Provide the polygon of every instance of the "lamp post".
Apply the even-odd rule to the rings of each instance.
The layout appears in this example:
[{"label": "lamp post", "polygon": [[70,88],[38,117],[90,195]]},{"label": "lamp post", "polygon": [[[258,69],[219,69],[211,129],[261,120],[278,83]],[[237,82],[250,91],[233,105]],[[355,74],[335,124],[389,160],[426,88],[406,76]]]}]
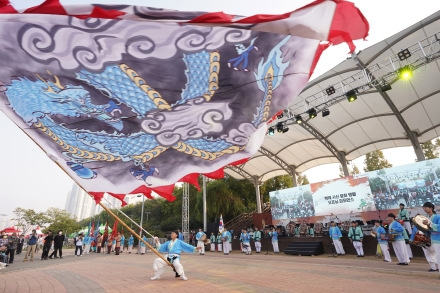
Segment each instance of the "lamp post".
[{"label": "lamp post", "polygon": [[[142,197],[142,208],[141,213],[140,226],[140,230],[139,235],[142,239],[142,228],[143,222],[144,206],[145,198],[142,193],[141,195],[137,195],[137,197]],[[140,254],[140,248],[141,242],[142,241],[138,240],[138,246],[137,253],[135,254]]]}]

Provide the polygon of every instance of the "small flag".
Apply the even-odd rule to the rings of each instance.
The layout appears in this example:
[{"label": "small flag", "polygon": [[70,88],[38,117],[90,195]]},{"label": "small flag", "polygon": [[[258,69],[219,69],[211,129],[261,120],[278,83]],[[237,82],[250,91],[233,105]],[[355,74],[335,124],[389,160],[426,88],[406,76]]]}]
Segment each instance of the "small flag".
[{"label": "small flag", "polygon": [[220,215],[219,226],[219,232],[222,233],[224,229],[224,227],[222,215]]},{"label": "small flag", "polygon": [[112,231],[112,238],[116,237],[117,236],[118,224],[118,220],[116,219],[113,226]]}]

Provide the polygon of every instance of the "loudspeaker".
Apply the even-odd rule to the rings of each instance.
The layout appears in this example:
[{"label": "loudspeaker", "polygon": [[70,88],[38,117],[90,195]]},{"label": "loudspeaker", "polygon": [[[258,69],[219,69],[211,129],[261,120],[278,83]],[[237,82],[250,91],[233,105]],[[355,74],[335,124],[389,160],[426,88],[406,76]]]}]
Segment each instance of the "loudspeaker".
[{"label": "loudspeaker", "polygon": [[317,242],[294,242],[290,243],[288,247],[286,248],[284,252],[285,254],[294,255],[309,255],[307,256],[316,255],[320,255],[324,253],[323,250],[323,245],[321,241]]}]

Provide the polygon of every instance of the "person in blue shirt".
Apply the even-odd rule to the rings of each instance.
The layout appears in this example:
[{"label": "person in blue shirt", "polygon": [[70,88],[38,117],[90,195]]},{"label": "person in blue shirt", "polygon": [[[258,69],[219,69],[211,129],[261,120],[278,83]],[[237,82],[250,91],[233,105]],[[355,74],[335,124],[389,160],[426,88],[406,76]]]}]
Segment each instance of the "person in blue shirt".
[{"label": "person in blue shirt", "polygon": [[[425,257],[427,261],[430,266],[430,269],[427,271],[430,272],[434,272],[439,271],[437,267],[437,263],[436,254],[432,246],[428,247],[422,247],[422,249],[425,255]],[[416,226],[414,226],[410,237],[410,242],[412,245],[416,235],[417,234],[419,233],[426,234],[418,230]]]},{"label": "person in blue shirt", "polygon": [[[171,239],[163,244],[161,244],[157,238],[156,245],[158,252],[162,253],[166,253],[165,258],[174,266],[176,273],[176,277],[180,276],[186,282],[187,278],[184,273],[183,267],[180,261],[181,252],[194,253],[202,248],[198,247],[194,247],[178,239],[178,232],[174,230],[171,234]],[[150,280],[156,280],[160,279],[160,275],[164,272],[168,264],[161,258],[156,258],[153,264],[153,268],[155,275]]]},{"label": "person in blue shirt", "polygon": [[215,251],[216,237],[214,233],[211,233],[210,240],[210,251],[213,252]]},{"label": "person in blue shirt", "polygon": [[115,237],[111,237],[113,238],[111,244],[111,252],[115,252],[116,244],[116,238],[115,240],[116,236],[113,236]]},{"label": "person in blue shirt", "polygon": [[262,235],[258,228],[259,227],[255,227],[255,231],[253,237],[255,245],[256,251],[256,253],[260,253],[261,251],[261,241]]},{"label": "person in blue shirt", "polygon": [[331,221],[330,224],[329,235],[332,240],[337,254],[340,255],[345,255],[345,252],[342,244],[340,240],[342,236],[342,234],[340,230],[336,225],[334,221]]},{"label": "person in blue shirt", "polygon": [[205,244],[202,238],[204,236],[206,237],[205,233],[203,232],[202,228],[199,228],[199,230],[197,234],[196,233],[197,247],[198,247],[202,248],[200,250],[200,255],[204,255],[205,249]]},{"label": "person in blue shirt", "polygon": [[130,236],[128,240],[128,250],[127,250],[129,254],[131,254],[133,247],[134,243],[134,239],[133,235],[130,235]]},{"label": "person in blue shirt", "polygon": [[121,248],[121,252],[119,253],[123,253],[125,241],[125,237],[122,233],[120,242]]},{"label": "person in blue shirt", "polygon": [[83,243],[85,246],[84,252],[87,254],[89,254],[91,246],[91,244],[94,239],[92,235],[92,233],[89,234],[91,235],[86,236],[84,239]]},{"label": "person in blue shirt", "polygon": [[243,249],[247,256],[252,254],[251,251],[250,241],[251,237],[249,233],[248,233],[246,229],[243,229],[242,232],[242,243]]},{"label": "person in blue shirt", "polygon": [[435,212],[435,206],[430,202],[425,202],[423,206],[423,210],[427,213],[429,218],[430,218],[430,221],[426,220],[423,221],[423,224],[428,225],[429,231],[429,233],[431,237],[431,245],[430,250],[435,252],[436,256],[437,263],[440,267],[440,216],[438,216]]},{"label": "person in blue shirt", "polygon": [[228,255],[230,251],[230,249],[229,244],[230,246],[229,239],[231,239],[232,238],[231,233],[224,228],[226,227],[222,228],[224,229],[221,234],[221,239],[223,243],[223,249],[224,255]]},{"label": "person in blue shirt", "polygon": [[182,241],[184,241],[184,237],[180,229],[178,229],[178,234],[179,232],[178,237],[178,239]]},{"label": "person in blue shirt", "polygon": [[28,244],[28,248],[24,258],[23,262],[26,262],[28,257],[29,254],[30,256],[30,261],[33,261],[34,255],[36,249],[38,238],[38,236],[35,229],[33,229],[31,234],[29,236]]},{"label": "person in blue shirt", "polygon": [[399,222],[395,221],[396,216],[392,213],[389,213],[388,216],[389,225],[388,226],[388,232],[390,239],[394,239],[392,243],[394,250],[399,262],[398,265],[408,265],[409,261],[409,259],[405,245],[405,243],[403,233],[403,228],[401,224]]},{"label": "person in blue shirt", "polygon": [[[146,244],[144,242],[140,241],[140,247],[141,245],[140,249],[141,255],[144,255],[146,252]],[[147,241],[147,237],[145,235],[141,238],[145,241]]]},{"label": "person in blue shirt", "polygon": [[387,262],[391,262],[391,258],[390,256],[388,242],[386,239],[386,234],[387,234],[385,229],[382,225],[382,223],[381,221],[377,221],[375,222],[376,230],[376,236],[378,243],[380,246],[384,260],[382,261]]},{"label": "person in blue shirt", "polygon": [[278,234],[276,230],[277,229],[271,228],[271,232],[269,232],[269,234],[272,238],[272,242],[274,253],[279,253],[278,240]]}]

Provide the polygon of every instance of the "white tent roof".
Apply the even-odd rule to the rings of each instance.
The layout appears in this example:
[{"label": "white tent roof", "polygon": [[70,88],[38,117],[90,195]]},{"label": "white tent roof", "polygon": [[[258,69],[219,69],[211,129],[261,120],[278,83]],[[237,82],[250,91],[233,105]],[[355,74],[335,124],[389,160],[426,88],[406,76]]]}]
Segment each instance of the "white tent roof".
[{"label": "white tent roof", "polygon": [[[245,165],[225,169],[226,173],[238,179],[255,177],[262,182],[272,177],[285,174],[293,174],[292,165],[296,172],[303,172],[315,166],[332,163],[339,163],[345,159],[349,161],[376,150],[413,145],[417,142],[423,143],[440,135],[440,62],[434,61],[417,71],[410,82],[397,81],[392,84],[392,90],[382,93],[374,88],[358,94],[357,100],[350,104],[346,99],[330,107],[330,115],[326,117],[319,116],[312,120],[303,115],[304,124],[289,124],[289,132],[266,137],[262,147]],[[302,92],[289,107],[291,109],[301,101],[317,93],[322,92],[330,85],[336,84],[359,72],[361,68],[369,67],[440,31],[440,11],[385,40],[364,50],[357,54],[358,65],[355,58],[349,58],[308,84]]]}]

